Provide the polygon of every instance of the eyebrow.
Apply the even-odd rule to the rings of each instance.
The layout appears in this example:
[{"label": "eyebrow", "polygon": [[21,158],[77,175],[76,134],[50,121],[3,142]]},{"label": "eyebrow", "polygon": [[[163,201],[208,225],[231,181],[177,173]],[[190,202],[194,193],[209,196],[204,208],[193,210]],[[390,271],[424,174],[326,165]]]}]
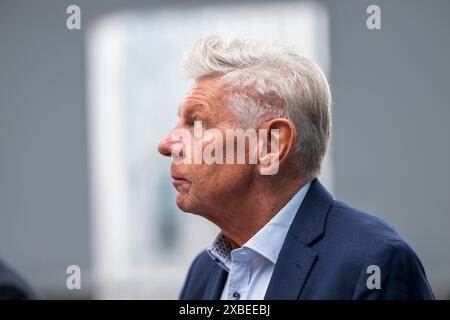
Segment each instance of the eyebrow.
[{"label": "eyebrow", "polygon": [[[205,106],[200,103],[190,103],[192,104],[188,104],[188,107],[185,108],[193,109],[195,109],[191,111],[193,112],[198,111],[203,111],[205,107]],[[184,102],[180,103],[178,107],[178,111],[177,113],[180,118],[181,118],[183,106],[184,106],[187,104],[185,102],[183,103]],[[196,109],[198,108],[202,110],[200,110]]]}]

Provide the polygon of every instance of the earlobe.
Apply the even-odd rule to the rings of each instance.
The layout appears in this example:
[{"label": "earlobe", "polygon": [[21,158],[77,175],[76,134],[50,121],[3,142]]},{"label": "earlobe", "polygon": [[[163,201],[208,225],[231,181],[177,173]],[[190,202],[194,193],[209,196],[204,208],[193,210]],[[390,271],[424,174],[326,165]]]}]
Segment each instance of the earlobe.
[{"label": "earlobe", "polygon": [[[269,131],[266,129],[260,129],[260,133],[258,147],[259,171],[261,175],[273,175],[278,173],[279,167],[279,129],[270,129]],[[270,140],[269,142],[266,140]]]},{"label": "earlobe", "polygon": [[274,175],[278,173],[279,169],[279,160],[278,153],[274,154],[275,153],[270,153],[262,157],[260,157],[259,172],[262,175]]}]

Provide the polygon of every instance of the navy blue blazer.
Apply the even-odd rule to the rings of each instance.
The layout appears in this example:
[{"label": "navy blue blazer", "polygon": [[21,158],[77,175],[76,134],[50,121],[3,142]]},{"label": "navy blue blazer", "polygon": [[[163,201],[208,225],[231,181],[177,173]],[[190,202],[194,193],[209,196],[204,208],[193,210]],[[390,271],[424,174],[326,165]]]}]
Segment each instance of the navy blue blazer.
[{"label": "navy blue blazer", "polygon": [[[334,199],[316,178],[312,183],[296,215],[285,239],[265,295],[265,299],[277,300],[282,299],[290,300],[303,299],[435,299],[432,290],[426,278],[424,269],[417,255],[392,227],[380,219],[354,209]],[[220,299],[228,273],[224,270],[204,251],[193,261],[179,299]],[[374,276],[379,276],[379,286],[374,286]],[[379,272],[373,270],[367,267],[375,265],[379,267]]]}]

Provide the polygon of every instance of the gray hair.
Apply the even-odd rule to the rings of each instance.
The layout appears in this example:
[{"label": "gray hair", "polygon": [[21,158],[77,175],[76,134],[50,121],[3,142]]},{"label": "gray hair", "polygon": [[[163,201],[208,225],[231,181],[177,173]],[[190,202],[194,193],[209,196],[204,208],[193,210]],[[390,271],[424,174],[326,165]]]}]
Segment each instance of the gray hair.
[{"label": "gray hair", "polygon": [[291,120],[297,131],[297,140],[292,152],[299,156],[298,167],[308,178],[316,177],[320,172],[321,164],[329,142],[331,127],[331,117],[330,113],[331,97],[329,86],[323,73],[315,63],[305,57],[300,55],[293,49],[274,42],[252,40],[241,37],[224,39],[216,35],[211,35],[196,42],[185,54],[183,60],[183,71],[188,78],[197,79],[206,76],[220,75],[219,83],[223,88],[226,97],[224,102],[235,115],[242,127],[255,129],[265,121],[275,118],[285,118]]}]

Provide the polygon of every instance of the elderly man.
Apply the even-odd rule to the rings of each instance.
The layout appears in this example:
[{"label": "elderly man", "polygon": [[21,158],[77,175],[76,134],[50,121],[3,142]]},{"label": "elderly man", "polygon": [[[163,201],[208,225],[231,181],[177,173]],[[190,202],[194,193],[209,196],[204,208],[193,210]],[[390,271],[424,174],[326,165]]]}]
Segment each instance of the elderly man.
[{"label": "elderly man", "polygon": [[[173,158],[171,173],[177,193],[176,202],[180,209],[206,218],[219,227],[221,231],[208,249],[198,255],[192,264],[180,296],[181,299],[434,299],[421,263],[415,253],[394,229],[382,220],[354,209],[341,202],[334,200],[317,179],[330,137],[331,118],[330,113],[331,96],[327,81],[318,66],[292,49],[275,43],[254,41],[243,38],[225,40],[217,36],[209,36],[197,42],[185,55],[183,66],[188,77],[196,80],[196,84],[179,107],[180,122],[158,145],[159,153]],[[229,129],[245,131],[254,130],[259,134],[244,136],[244,142],[236,135],[228,135]],[[204,129],[214,129],[214,133],[202,134]],[[222,137],[225,143],[217,143]]]}]

